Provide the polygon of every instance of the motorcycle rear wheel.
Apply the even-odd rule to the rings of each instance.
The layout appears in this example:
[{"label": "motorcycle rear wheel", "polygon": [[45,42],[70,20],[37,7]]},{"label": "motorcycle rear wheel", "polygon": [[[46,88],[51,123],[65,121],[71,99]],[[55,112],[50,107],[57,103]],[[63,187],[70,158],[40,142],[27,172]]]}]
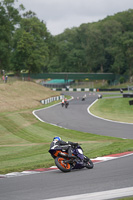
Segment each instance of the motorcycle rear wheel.
[{"label": "motorcycle rear wheel", "polygon": [[60,157],[56,157],[55,159],[55,163],[58,168],[63,172],[70,172],[72,168],[72,166],[68,163],[66,163],[62,162],[66,160],[67,159]]},{"label": "motorcycle rear wheel", "polygon": [[91,169],[95,166],[94,165],[93,163],[89,158],[89,160],[86,164],[86,168]]}]

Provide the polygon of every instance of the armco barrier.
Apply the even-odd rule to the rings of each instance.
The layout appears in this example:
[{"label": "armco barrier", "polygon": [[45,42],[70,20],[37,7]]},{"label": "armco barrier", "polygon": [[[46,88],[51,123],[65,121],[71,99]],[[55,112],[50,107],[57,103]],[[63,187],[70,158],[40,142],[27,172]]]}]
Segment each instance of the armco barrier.
[{"label": "armco barrier", "polygon": [[42,105],[43,104],[47,104],[50,103],[54,101],[62,100],[64,97],[64,95],[59,95],[61,96],[51,97],[47,99],[43,100],[41,100]]},{"label": "armco barrier", "polygon": [[133,94],[123,94],[123,98],[132,98],[133,96]]},{"label": "armco barrier", "polygon": [[94,89],[88,88],[54,88],[51,90],[56,91],[71,91],[69,92],[78,91],[76,92],[87,91],[85,92],[90,91],[96,92],[97,91],[95,87]]},{"label": "armco barrier", "polygon": [[97,92],[99,90],[100,92],[109,91],[107,92],[112,91],[112,92],[115,91],[121,91],[119,92],[128,90],[128,88],[107,88],[109,89],[97,89]]},{"label": "armco barrier", "polygon": [[106,89],[102,89],[96,88],[98,89],[94,88],[54,88],[51,90],[56,91],[70,91],[70,92],[74,91],[78,91],[78,92],[82,91],[86,91],[87,92],[88,91],[97,92],[95,91],[100,92],[108,92],[106,91],[110,92],[113,91],[111,92],[116,91],[122,92],[119,90],[123,90],[123,91],[128,89],[126,88],[120,88]]}]

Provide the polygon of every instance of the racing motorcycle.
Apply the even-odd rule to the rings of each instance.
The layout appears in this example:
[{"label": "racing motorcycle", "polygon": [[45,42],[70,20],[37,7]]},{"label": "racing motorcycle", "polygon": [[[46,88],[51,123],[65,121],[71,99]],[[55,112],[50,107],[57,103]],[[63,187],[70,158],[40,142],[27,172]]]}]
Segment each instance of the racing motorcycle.
[{"label": "racing motorcycle", "polygon": [[56,166],[63,172],[69,172],[73,169],[81,169],[85,167],[89,169],[92,169],[94,166],[93,162],[86,156],[84,156],[83,151],[83,150],[79,144],[78,143],[74,143],[77,145],[73,145],[72,148],[72,157],[70,158],[69,159],[67,151],[63,150],[61,149],[63,148],[57,149],[50,149],[49,152],[55,161]]},{"label": "racing motorcycle", "polygon": [[69,102],[67,100],[65,103],[65,108],[67,108],[69,104]]}]

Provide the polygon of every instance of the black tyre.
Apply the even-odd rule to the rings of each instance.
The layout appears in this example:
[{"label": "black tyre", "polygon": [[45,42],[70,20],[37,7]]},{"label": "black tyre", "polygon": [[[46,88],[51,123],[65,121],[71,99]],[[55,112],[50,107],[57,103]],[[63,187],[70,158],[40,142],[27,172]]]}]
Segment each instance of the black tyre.
[{"label": "black tyre", "polygon": [[89,160],[86,164],[86,168],[91,169],[95,166],[94,165],[93,163],[89,158]]},{"label": "black tyre", "polygon": [[55,163],[58,168],[63,172],[70,172],[72,168],[72,167],[69,163],[65,163],[63,162],[67,159],[60,157],[56,157],[55,159]]}]

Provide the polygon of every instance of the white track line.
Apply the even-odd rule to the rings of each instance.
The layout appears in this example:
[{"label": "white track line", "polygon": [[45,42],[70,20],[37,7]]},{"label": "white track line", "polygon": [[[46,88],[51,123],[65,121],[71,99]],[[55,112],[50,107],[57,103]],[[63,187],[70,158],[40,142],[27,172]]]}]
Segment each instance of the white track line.
[{"label": "white track line", "polygon": [[111,122],[125,124],[126,124],[130,125],[128,124],[133,125],[133,123],[122,122],[116,121],[111,120],[100,117],[95,115],[90,112],[91,105],[92,106],[99,100],[97,99],[87,108],[87,112],[92,116],[96,118],[100,119]]},{"label": "white track line", "polygon": [[[61,199],[66,200],[90,200],[88,199],[93,200],[105,200],[117,198],[122,197],[133,196],[133,187],[128,187],[126,188],[118,189],[105,191],[93,193],[82,194],[78,195],[69,196],[54,198],[48,199],[51,200],[63,200]],[[47,200],[46,198],[45,200]]]},{"label": "white track line", "polygon": [[[48,200],[52,200],[81,200],[79,199],[86,200],[90,199],[97,200],[107,200],[111,198],[113,199],[114,198],[125,197],[129,196],[133,196],[133,187],[128,187],[130,188],[125,188],[113,190],[98,192],[94,193],[90,193],[77,195],[62,197],[54,198]],[[127,123],[121,122],[110,120],[103,118],[97,116],[92,114],[89,109],[90,109],[91,106],[98,101],[98,99],[94,101],[87,109],[88,113],[94,117],[111,122],[126,124],[133,124],[133,123]],[[35,111],[37,111],[36,109],[34,112],[33,110],[33,115],[41,121],[44,122],[44,121],[39,118],[35,113]],[[122,156],[122,157],[129,156],[129,155],[124,155],[126,156]],[[100,156],[99,158],[96,158],[102,160]],[[117,157],[113,158],[112,159],[114,159],[119,158]],[[106,157],[106,161],[111,159],[108,159]],[[46,108],[42,108],[44,109],[39,109],[41,110],[46,109]],[[54,106],[56,105],[52,105]],[[51,107],[52,107],[51,105],[50,108]],[[49,108],[48,106],[47,109],[48,108]],[[129,154],[131,155],[133,154]],[[97,164],[96,162],[95,164]],[[43,198],[42,200],[44,200]],[[45,200],[47,200],[46,198]]]},{"label": "white track line", "polygon": [[[53,105],[43,108],[36,110],[35,109],[32,113],[39,121],[44,122],[45,122],[45,121],[38,117],[35,113],[35,112],[47,109],[55,106],[61,104],[61,102],[57,103]],[[46,123],[56,126],[63,128],[64,127],[58,126],[58,125],[46,122]],[[74,98],[72,96],[71,99],[67,100],[70,101]]]}]

